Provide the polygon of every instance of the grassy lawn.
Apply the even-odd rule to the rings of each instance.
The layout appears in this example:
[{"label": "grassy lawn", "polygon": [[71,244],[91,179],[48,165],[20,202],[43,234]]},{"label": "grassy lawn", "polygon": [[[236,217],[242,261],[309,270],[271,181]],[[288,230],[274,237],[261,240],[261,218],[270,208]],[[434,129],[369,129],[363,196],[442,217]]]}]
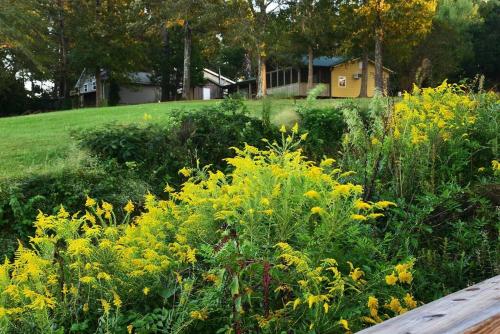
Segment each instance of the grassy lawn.
[{"label": "grassy lawn", "polygon": [[[167,123],[171,111],[180,109],[195,110],[218,102],[214,100],[210,101],[186,101],[111,107],[79,109],[16,117],[0,118],[0,179],[15,176],[21,176],[31,172],[42,173],[66,165],[68,157],[75,156],[76,147],[75,142],[71,137],[71,132],[78,129],[99,127],[111,122],[115,122],[123,124],[138,123],[143,123],[145,113],[152,116],[151,122]],[[272,101],[272,112],[279,122],[279,115],[294,111],[296,101],[289,99],[277,99]],[[246,101],[250,114],[259,117],[262,106],[260,101]],[[315,101],[318,106],[326,106],[338,103],[343,100],[326,100]]]}]

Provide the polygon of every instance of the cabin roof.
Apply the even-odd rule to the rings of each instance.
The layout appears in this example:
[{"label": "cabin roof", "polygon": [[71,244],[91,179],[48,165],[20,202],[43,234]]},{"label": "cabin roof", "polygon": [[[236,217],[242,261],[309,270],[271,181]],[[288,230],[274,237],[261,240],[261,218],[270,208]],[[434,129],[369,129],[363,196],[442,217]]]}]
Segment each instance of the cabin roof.
[{"label": "cabin roof", "polygon": [[[338,65],[348,60],[346,57],[338,56],[326,57],[328,56],[320,56],[322,57],[317,57],[313,59],[313,66],[322,67],[330,67]],[[302,64],[307,66],[308,62],[308,57],[303,55],[302,60]]]}]

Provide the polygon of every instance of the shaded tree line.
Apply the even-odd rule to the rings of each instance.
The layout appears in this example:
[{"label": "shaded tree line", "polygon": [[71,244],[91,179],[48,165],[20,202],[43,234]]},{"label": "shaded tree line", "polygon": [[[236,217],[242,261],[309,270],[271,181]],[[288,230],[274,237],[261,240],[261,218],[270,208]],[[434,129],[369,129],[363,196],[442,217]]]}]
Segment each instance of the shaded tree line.
[{"label": "shaded tree line", "polygon": [[[213,68],[232,78],[257,78],[257,97],[266,96],[266,67],[279,64],[296,65],[306,57],[308,65],[307,87],[312,87],[313,73],[312,61],[316,56],[341,55],[363,60],[361,97],[367,95],[368,59],[374,59],[376,88],[383,90],[382,67],[386,66],[395,70],[391,86],[398,90],[410,89],[412,84],[434,85],[446,78],[457,82],[484,73],[487,86],[496,88],[499,80],[499,51],[500,0],[274,0],[40,0],[3,0],[0,4],[0,102],[0,115],[21,113],[29,109],[46,109],[69,108],[71,90],[83,69],[96,75],[96,106],[108,103],[102,93],[101,70],[105,69],[115,82],[128,82],[127,73],[134,71],[149,71],[162,88],[161,100],[190,99],[191,87],[201,82],[203,67]],[[47,106],[37,105],[30,102],[37,99],[51,101]],[[41,87],[42,82],[51,84],[49,89]]]}]

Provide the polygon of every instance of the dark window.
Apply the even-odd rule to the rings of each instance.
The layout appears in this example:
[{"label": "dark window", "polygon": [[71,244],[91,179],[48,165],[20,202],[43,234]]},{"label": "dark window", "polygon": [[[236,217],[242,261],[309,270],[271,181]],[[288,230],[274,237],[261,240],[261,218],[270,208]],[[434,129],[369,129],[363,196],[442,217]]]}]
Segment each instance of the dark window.
[{"label": "dark window", "polygon": [[271,87],[271,79],[270,81],[271,76],[269,72],[267,73],[266,74],[266,83],[268,87]]},{"label": "dark window", "polygon": [[284,84],[284,72],[283,70],[279,70],[277,73],[278,77],[278,84],[279,86],[283,86]]},{"label": "dark window", "polygon": [[285,85],[287,85],[291,84],[291,71],[290,69],[286,69],[285,72]]},{"label": "dark window", "polygon": [[298,81],[298,71],[296,69],[292,69],[292,83],[297,83]]}]

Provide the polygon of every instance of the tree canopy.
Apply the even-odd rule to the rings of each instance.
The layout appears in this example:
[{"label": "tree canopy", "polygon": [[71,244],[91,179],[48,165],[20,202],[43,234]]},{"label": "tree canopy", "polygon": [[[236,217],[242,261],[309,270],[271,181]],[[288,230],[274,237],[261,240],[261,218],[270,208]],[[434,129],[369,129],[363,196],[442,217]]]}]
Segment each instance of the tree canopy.
[{"label": "tree canopy", "polygon": [[[5,0],[0,3],[0,52],[2,71],[27,87],[30,82],[33,90],[22,93],[28,98],[35,98],[41,82],[49,82],[51,97],[56,100],[67,101],[74,83],[84,69],[96,76],[99,96],[106,98],[100,91],[99,77],[103,70],[117,81],[127,81],[127,73],[134,71],[149,71],[162,87],[162,100],[190,98],[191,87],[202,81],[201,70],[207,67],[235,79],[256,78],[259,98],[266,95],[266,66],[282,65],[295,65],[305,58],[309,60],[308,87],[312,87],[312,59],[319,56],[343,55],[347,58],[363,57],[365,65],[370,58],[375,60],[377,88],[383,89],[381,70],[383,65],[396,70],[391,85],[392,91],[410,89],[412,84],[431,85],[448,78],[458,81],[484,74],[489,87],[497,87],[499,79],[499,44],[500,1],[456,0],[213,0],[206,1],[154,0]],[[368,74],[364,65],[363,78]]]}]

